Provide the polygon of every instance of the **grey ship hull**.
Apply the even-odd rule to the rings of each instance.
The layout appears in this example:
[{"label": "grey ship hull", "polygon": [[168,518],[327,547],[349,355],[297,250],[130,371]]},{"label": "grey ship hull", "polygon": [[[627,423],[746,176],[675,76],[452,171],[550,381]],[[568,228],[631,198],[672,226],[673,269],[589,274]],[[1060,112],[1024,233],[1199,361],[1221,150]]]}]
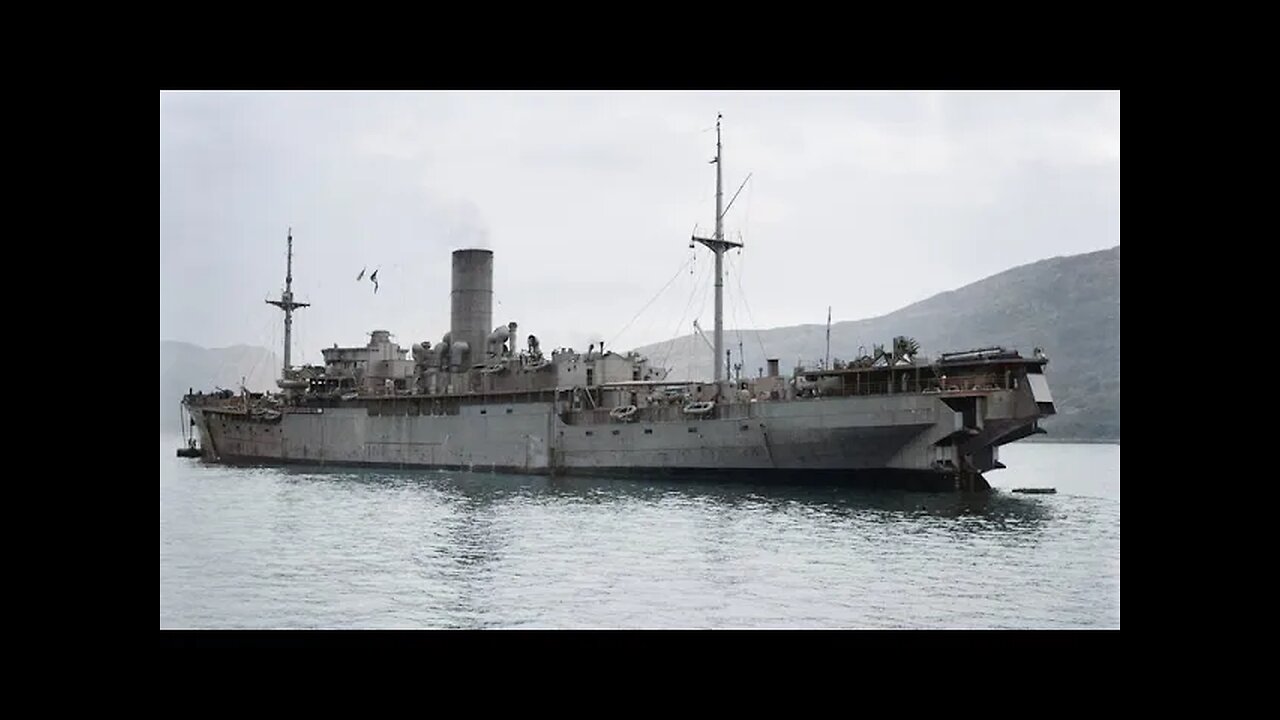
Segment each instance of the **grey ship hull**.
[{"label": "grey ship hull", "polygon": [[716,408],[721,417],[694,419],[683,417],[656,422],[620,422],[599,414],[556,414],[553,402],[488,402],[463,405],[453,415],[375,414],[356,402],[323,408],[290,408],[272,421],[233,411],[192,408],[207,459],[228,463],[329,465],[456,469],[544,474],[675,476],[708,476],[842,482],[944,490],[986,487],[979,473],[1000,467],[996,447],[1036,432],[1041,411],[1028,389],[978,392],[980,412],[968,415],[952,410],[941,393],[842,397],[733,405]]}]

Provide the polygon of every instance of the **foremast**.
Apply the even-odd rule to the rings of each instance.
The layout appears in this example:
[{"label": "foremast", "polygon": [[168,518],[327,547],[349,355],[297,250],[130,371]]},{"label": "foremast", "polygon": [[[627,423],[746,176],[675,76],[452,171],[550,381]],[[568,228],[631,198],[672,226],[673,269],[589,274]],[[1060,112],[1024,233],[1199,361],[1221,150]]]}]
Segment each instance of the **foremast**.
[{"label": "foremast", "polygon": [[724,352],[723,329],[723,255],[726,250],[736,247],[741,247],[741,243],[725,240],[723,232],[723,205],[721,123],[722,114],[718,114],[716,127],[717,137],[717,150],[715,158],[710,162],[716,165],[716,208],[714,238],[691,237],[693,241],[701,243],[710,249],[715,254],[715,285],[714,356],[713,360],[714,380],[718,393],[724,391],[721,385],[724,378],[721,362]]},{"label": "foremast", "polygon": [[286,286],[279,300],[267,300],[266,302],[283,310],[285,315],[284,328],[284,342],[282,379],[288,379],[291,368],[291,336],[292,314],[295,309],[308,307],[309,303],[295,302],[291,288],[292,278],[292,239],[291,228],[289,228],[287,240],[287,259]]}]

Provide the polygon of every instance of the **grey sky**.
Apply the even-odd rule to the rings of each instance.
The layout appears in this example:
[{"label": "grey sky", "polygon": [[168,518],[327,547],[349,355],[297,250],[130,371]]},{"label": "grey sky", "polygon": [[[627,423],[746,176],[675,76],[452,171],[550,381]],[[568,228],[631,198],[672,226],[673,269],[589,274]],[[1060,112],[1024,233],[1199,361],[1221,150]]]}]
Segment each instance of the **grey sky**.
[{"label": "grey sky", "polygon": [[[726,327],[767,327],[825,321],[828,304],[836,321],[872,317],[1029,261],[1111,247],[1120,243],[1120,105],[1118,92],[405,92],[161,93],[160,101],[160,337],[213,347],[234,344],[279,345],[282,313],[262,301],[283,287],[286,228],[294,227],[296,295],[314,304],[296,315],[294,361],[318,362],[321,346],[363,344],[370,329],[389,329],[404,346],[424,338],[436,342],[448,329],[450,251],[465,246],[495,250],[495,325],[514,320],[550,348],[606,340],[619,350],[688,333],[694,310],[711,331],[710,254],[699,246],[695,261],[623,335],[614,337],[693,254],[687,242],[695,223],[708,234],[714,220],[714,121],[724,112],[725,203],[750,171],[753,177],[726,217],[726,232],[747,242],[726,280]],[[365,267],[379,270],[380,292],[354,278]],[[676,326],[692,296],[694,309]]]}]

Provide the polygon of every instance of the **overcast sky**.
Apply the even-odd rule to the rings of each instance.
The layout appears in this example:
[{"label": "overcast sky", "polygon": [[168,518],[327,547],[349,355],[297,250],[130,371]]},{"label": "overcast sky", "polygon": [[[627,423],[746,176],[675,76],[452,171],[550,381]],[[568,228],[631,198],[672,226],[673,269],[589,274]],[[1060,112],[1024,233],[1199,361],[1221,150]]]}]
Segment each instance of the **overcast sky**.
[{"label": "overcast sky", "polygon": [[[365,344],[372,329],[389,329],[403,346],[425,339],[436,342],[449,327],[450,252],[466,246],[495,251],[494,325],[515,321],[549,348],[606,340],[618,351],[688,333],[694,316],[709,333],[713,324],[709,250],[688,248],[693,226],[710,235],[714,219],[716,113],[723,112],[725,203],[750,172],[754,174],[726,216],[726,234],[747,244],[726,263],[726,327],[768,327],[825,322],[828,304],[836,321],[877,316],[1023,263],[1118,246],[1120,215],[1120,105],[1119,92],[167,92],[160,95],[160,338],[217,347],[243,343],[279,348],[283,313],[263,302],[284,288],[286,230],[294,228],[294,295],[314,305],[295,314],[294,361],[320,362],[320,347]],[[355,276],[379,268],[380,291]],[[674,277],[674,281],[624,333],[624,326]]]}]

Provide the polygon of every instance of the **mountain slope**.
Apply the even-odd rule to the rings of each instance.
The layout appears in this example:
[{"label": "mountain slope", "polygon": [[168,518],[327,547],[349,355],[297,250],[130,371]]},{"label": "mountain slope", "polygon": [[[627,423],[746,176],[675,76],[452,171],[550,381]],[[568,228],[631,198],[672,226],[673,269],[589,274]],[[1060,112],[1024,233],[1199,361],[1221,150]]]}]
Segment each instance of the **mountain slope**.
[{"label": "mountain slope", "polygon": [[279,363],[275,354],[263,348],[239,345],[227,348],[208,349],[187,343],[161,340],[160,345],[160,417],[162,430],[178,430],[179,402],[188,389],[210,391],[217,387],[238,390],[242,376],[249,390],[258,391],[274,388],[275,378],[279,371]]}]

